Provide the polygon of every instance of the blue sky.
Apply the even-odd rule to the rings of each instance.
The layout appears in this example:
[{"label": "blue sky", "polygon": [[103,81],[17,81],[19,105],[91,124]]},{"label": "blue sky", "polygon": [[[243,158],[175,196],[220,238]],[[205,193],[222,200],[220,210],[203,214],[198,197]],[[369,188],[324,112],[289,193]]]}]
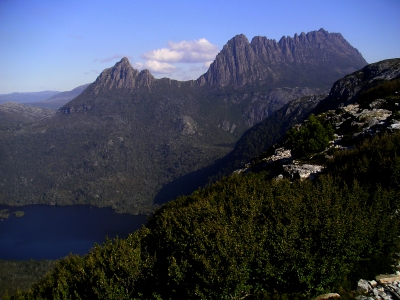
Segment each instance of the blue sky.
[{"label": "blue sky", "polygon": [[111,67],[124,56],[128,57],[132,65],[138,69],[148,68],[156,78],[167,77],[181,80],[196,79],[207,70],[208,65],[228,40],[238,34],[245,34],[249,40],[258,35],[278,40],[283,36],[290,36],[323,28],[329,32],[340,32],[352,46],[358,49],[369,63],[389,58],[400,57],[400,0],[271,0],[222,1],[214,0],[157,1],[145,0],[71,0],[65,1],[43,0],[0,0],[0,94],[49,90],[67,91],[83,84],[93,82],[102,70]]}]

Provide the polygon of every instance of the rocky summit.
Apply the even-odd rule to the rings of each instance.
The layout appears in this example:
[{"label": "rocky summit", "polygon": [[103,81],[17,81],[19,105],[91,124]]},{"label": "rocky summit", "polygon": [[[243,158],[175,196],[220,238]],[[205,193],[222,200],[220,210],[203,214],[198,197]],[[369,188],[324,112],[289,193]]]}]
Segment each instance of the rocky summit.
[{"label": "rocky summit", "polygon": [[112,207],[118,211],[128,211],[134,213],[148,213],[154,210],[154,202],[163,203],[181,194],[189,193],[206,182],[208,177],[217,170],[211,164],[226,155],[244,132],[274,113],[283,106],[300,97],[305,97],[311,101],[307,109],[290,106],[294,116],[302,116],[322,98],[318,95],[326,93],[333,82],[349,72],[363,67],[366,63],[362,56],[340,35],[320,30],[274,42],[262,37],[255,37],[250,44],[245,36],[239,35],[228,41],[207,72],[197,80],[179,81],[166,78],[156,79],[148,70],[138,71],[124,58],[112,67],[104,70],[81,94],[61,107],[56,115],[26,127],[0,132],[0,170],[0,203],[21,205],[34,203],[59,204],[86,204]]},{"label": "rocky summit", "polygon": [[242,87],[247,85],[292,86],[325,86],[330,87],[333,82],[341,77],[364,67],[367,63],[360,53],[345,40],[341,34],[328,32],[323,29],[306,33],[302,33],[293,37],[283,37],[277,42],[261,36],[254,37],[250,43],[244,34],[234,36],[224,47],[206,73],[198,79],[199,84],[221,87],[233,86]]}]

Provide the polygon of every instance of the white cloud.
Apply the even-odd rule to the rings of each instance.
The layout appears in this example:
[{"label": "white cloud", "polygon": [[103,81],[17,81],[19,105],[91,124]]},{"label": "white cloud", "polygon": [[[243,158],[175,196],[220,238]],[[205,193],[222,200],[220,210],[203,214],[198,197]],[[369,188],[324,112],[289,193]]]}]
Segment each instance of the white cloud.
[{"label": "white cloud", "polygon": [[200,38],[202,39],[192,41],[168,42],[168,47],[150,51],[147,52],[142,55],[142,59],[169,63],[178,63],[176,62],[185,63],[192,63],[205,62],[214,60],[219,50],[217,46],[212,44],[204,38]]},{"label": "white cloud", "polygon": [[142,56],[143,59],[149,60],[165,62],[178,62],[182,60],[184,53],[182,52],[175,51],[165,48],[154,50],[144,53]]},{"label": "white cloud", "polygon": [[162,74],[166,74],[174,72],[177,70],[177,67],[167,63],[161,62],[154,60],[149,60],[144,63],[137,63],[133,64],[139,69],[148,69],[150,72]]}]

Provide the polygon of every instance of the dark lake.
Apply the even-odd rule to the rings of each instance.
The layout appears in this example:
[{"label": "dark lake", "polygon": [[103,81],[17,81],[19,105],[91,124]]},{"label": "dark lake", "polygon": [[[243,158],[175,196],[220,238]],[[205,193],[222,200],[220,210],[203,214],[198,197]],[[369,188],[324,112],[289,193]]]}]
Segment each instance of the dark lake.
[{"label": "dark lake", "polygon": [[[32,205],[20,207],[12,207],[0,205],[0,210],[9,209],[9,215],[8,219],[0,220],[0,259],[13,259],[17,260],[38,259],[57,259],[65,256],[71,253],[78,254],[85,254],[93,247],[95,243],[101,244],[105,241],[106,237],[113,238],[117,236],[123,238],[139,228],[146,223],[146,216],[142,215],[118,214],[114,212],[111,208],[99,208],[87,206],[62,206]],[[16,211],[23,211],[26,215],[18,218],[12,213]]]}]

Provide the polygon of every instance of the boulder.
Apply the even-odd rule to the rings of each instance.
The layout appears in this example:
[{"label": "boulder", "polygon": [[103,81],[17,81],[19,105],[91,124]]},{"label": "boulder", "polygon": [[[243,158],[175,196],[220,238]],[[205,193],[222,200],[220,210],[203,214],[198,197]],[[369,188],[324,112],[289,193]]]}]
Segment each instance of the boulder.
[{"label": "boulder", "polygon": [[323,170],[323,167],[318,165],[304,164],[300,165],[296,164],[290,164],[286,165],[283,165],[284,172],[288,174],[291,179],[298,179],[296,178],[303,179],[308,179],[306,178],[312,179],[319,173]]},{"label": "boulder", "polygon": [[363,293],[368,293],[370,288],[368,281],[363,279],[360,279],[357,284],[357,291]]}]

